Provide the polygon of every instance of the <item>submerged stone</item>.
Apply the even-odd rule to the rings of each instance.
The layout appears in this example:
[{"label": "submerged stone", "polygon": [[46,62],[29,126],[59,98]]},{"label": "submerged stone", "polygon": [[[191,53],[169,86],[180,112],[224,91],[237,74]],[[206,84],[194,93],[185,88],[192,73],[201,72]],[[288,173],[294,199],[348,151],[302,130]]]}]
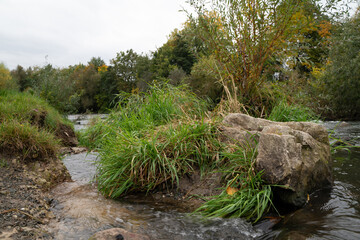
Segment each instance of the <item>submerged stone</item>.
[{"label": "submerged stone", "polygon": [[147,240],[151,239],[147,236],[130,232],[126,231],[125,229],[119,228],[112,228],[114,229],[110,229],[98,232],[88,239],[91,240],[112,240],[116,239],[123,240]]}]

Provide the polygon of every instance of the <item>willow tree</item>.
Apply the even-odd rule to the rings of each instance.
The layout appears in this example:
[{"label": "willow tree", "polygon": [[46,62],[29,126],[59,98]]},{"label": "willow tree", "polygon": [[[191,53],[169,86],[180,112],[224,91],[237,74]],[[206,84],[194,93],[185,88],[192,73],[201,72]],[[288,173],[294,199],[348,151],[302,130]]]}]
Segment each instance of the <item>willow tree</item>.
[{"label": "willow tree", "polygon": [[196,26],[196,36],[202,39],[203,42],[217,61],[218,71],[225,86],[230,90],[228,96],[244,104],[247,110],[251,110],[254,115],[260,115],[266,107],[263,96],[264,90],[262,87],[265,80],[264,72],[274,56],[279,56],[280,51],[283,55],[287,50],[291,50],[290,43],[294,41],[300,30],[308,23],[306,18],[301,12],[301,6],[305,1],[293,0],[212,0],[209,4],[203,0],[190,0],[189,2],[195,11],[196,15],[189,14],[189,18],[192,25]]}]

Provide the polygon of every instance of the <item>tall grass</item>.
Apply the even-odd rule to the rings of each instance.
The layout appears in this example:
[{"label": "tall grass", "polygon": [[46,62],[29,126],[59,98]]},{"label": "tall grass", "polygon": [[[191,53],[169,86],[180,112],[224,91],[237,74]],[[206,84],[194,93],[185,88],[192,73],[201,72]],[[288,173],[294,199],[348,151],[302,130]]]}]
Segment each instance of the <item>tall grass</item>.
[{"label": "tall grass", "polygon": [[[170,188],[178,186],[179,178],[185,174],[193,172],[195,168],[200,170],[202,175],[215,170],[223,172],[224,180],[236,184],[240,190],[230,198],[224,193],[216,197],[217,201],[212,200],[198,210],[206,216],[243,216],[257,219],[268,208],[271,195],[270,187],[262,185],[260,175],[254,173],[253,160],[256,155],[256,150],[246,151],[242,148],[234,146],[226,146],[219,141],[218,121],[206,118],[206,104],[182,87],[178,88],[170,86],[157,87],[153,86],[150,92],[143,95],[122,96],[121,100],[115,110],[111,112],[108,119],[98,122],[83,134],[83,141],[99,150],[100,158],[97,164],[98,174],[97,178],[99,190],[106,196],[114,198],[121,196],[129,192],[143,191],[147,192],[165,184]],[[218,214],[221,210],[225,214]]]},{"label": "tall grass", "polygon": [[81,138],[81,142],[98,149],[101,157],[98,166],[98,187],[106,196],[117,197],[129,191],[148,191],[163,183],[176,184],[180,175],[192,171],[193,166],[200,166],[201,171],[205,171],[205,165],[211,165],[212,152],[221,149],[215,133],[216,129],[215,124],[204,121],[206,110],[206,103],[199,99],[184,87],[175,87],[167,85],[161,87],[157,86],[152,86],[150,91],[142,95],[119,95],[120,100],[116,108],[105,121],[98,122],[84,133]]},{"label": "tall grass", "polygon": [[42,123],[47,129],[52,130],[56,130],[58,123],[64,123],[70,125],[70,123],[64,120],[63,116],[52,107],[44,100],[32,95],[28,93],[22,93],[14,91],[0,91],[0,121],[7,119],[16,119],[21,122],[31,122],[36,123],[33,121],[39,120],[41,114],[44,114],[44,122]]},{"label": "tall grass", "polygon": [[81,143],[93,149],[101,146],[103,137],[107,137],[115,135],[119,132],[131,132],[132,136],[136,136],[140,137],[159,126],[168,123],[174,119],[183,118],[204,119],[207,108],[207,104],[188,91],[185,86],[176,87],[169,85],[159,86],[153,85],[147,93],[141,94],[122,94],[118,96],[119,100],[115,109],[111,112],[106,120],[98,122],[81,134],[80,139]]},{"label": "tall grass", "polygon": [[60,124],[71,124],[65,121],[63,117],[53,108],[43,100],[36,97],[30,94],[13,91],[0,91],[0,151],[6,152],[12,154],[20,155],[24,160],[45,159],[55,156],[60,146],[59,140],[55,136],[55,132]]},{"label": "tall grass", "polygon": [[194,212],[202,214],[205,217],[243,217],[254,222],[258,221],[269,208],[272,204],[272,193],[270,185],[265,185],[261,177],[262,174],[254,172],[254,164],[257,154],[257,148],[255,148],[249,143],[245,143],[241,145],[233,145],[221,154],[224,156],[223,161],[219,170],[223,172],[225,178],[228,182],[223,192],[219,195],[215,196],[200,207]]},{"label": "tall grass", "polygon": [[306,107],[299,105],[289,105],[286,101],[282,100],[273,108],[268,118],[269,120],[283,122],[296,121],[294,122],[307,121],[318,120],[318,118],[312,110]]},{"label": "tall grass", "polygon": [[54,135],[49,132],[45,130],[41,130],[27,122],[20,123],[16,120],[12,119],[13,120],[5,120],[1,122],[0,129],[0,150],[4,150],[10,153],[14,153],[21,154],[22,158],[27,160],[30,159],[46,159],[51,157],[55,157],[56,153],[60,147],[60,143],[58,139],[56,139]]},{"label": "tall grass", "polygon": [[106,195],[112,197],[117,197],[129,191],[148,191],[153,189],[163,183],[170,184],[170,188],[177,184],[180,176],[193,170],[193,166],[199,166],[204,172],[212,168],[215,162],[213,158],[216,151],[220,150],[220,145],[213,133],[215,127],[210,124],[203,122],[196,123],[191,122],[175,126],[170,124],[161,129],[149,132],[149,135],[144,137],[134,136],[130,132],[122,131],[114,138],[105,138],[100,153],[101,159],[99,163],[99,177],[98,175],[99,189]]}]

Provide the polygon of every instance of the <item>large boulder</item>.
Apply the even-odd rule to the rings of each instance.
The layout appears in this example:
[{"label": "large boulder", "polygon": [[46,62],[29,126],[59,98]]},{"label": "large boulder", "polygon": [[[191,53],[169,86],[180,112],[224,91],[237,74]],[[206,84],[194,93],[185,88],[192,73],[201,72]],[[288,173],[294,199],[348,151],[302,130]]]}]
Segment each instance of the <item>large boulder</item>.
[{"label": "large boulder", "polygon": [[221,127],[223,141],[230,143],[258,145],[258,153],[255,163],[255,168],[258,172],[263,171],[262,178],[269,184],[281,186],[280,188],[275,189],[274,193],[282,202],[299,207],[306,203],[307,199],[307,195],[316,190],[332,184],[331,163],[330,147],[329,143],[327,130],[319,124],[307,122],[274,122],[267,120],[252,117],[239,113],[230,114],[224,119],[222,129]]}]

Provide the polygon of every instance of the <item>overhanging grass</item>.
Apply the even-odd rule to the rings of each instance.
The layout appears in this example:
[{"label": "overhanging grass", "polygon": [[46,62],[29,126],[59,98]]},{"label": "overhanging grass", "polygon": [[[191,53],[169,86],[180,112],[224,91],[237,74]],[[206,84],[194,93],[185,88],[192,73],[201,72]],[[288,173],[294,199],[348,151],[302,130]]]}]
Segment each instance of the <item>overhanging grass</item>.
[{"label": "overhanging grass", "polygon": [[70,122],[66,121],[61,114],[60,114],[44,100],[41,99],[28,93],[22,93],[14,91],[0,91],[0,121],[7,119],[15,119],[20,122],[29,122],[33,124],[40,124],[44,127],[50,130],[56,130],[59,122],[64,124],[71,125]]},{"label": "overhanging grass", "polygon": [[256,148],[253,148],[251,144],[247,144],[246,146],[235,145],[222,154],[225,156],[223,166],[219,169],[224,172],[224,176],[228,181],[226,188],[220,195],[211,197],[213,198],[208,201],[195,211],[195,213],[199,213],[206,218],[219,217],[230,217],[232,218],[243,217],[254,222],[258,221],[269,208],[271,204],[272,195],[271,186],[264,184],[260,173],[256,173],[254,170],[254,163],[257,153]]},{"label": "overhanging grass", "polygon": [[60,142],[55,136],[55,132],[57,131],[61,124],[71,125],[69,122],[65,121],[63,117],[53,108],[43,100],[36,97],[30,94],[13,91],[0,91],[0,151],[10,154],[19,155],[25,160],[46,159],[55,156],[60,146]]},{"label": "overhanging grass", "polygon": [[46,159],[50,157],[54,157],[60,146],[59,140],[55,139],[54,135],[44,130],[40,130],[36,127],[32,125],[27,122],[21,123],[16,120],[4,120],[0,126],[0,149],[5,150],[11,153],[20,153],[23,159]]}]

